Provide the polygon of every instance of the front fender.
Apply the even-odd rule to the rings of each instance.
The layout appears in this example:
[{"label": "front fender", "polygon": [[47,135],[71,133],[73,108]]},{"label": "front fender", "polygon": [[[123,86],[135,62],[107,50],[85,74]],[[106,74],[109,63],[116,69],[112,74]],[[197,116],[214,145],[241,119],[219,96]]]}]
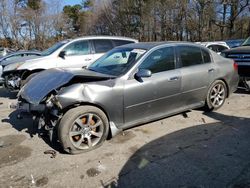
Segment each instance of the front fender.
[{"label": "front fender", "polygon": [[101,108],[108,116],[109,119],[116,124],[117,128],[123,124],[124,117],[123,116],[123,95],[122,90],[117,87],[113,87],[113,86],[112,82],[111,84],[106,81],[103,81],[96,84],[94,82],[87,84],[74,84],[67,87],[61,89],[56,96],[63,110],[64,109],[75,104],[92,104],[96,106]]}]

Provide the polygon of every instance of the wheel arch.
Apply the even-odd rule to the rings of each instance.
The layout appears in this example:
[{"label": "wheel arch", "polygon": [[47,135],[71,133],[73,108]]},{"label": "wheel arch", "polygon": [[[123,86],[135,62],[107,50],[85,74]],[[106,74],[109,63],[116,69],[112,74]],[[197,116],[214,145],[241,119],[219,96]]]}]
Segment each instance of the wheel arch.
[{"label": "wheel arch", "polygon": [[119,131],[115,131],[110,127],[112,126],[110,122],[111,122],[110,116],[104,108],[100,105],[94,103],[86,102],[77,102],[68,106],[63,109],[62,108],[62,113],[64,114],[69,110],[76,107],[81,106],[92,106],[97,108],[101,110],[106,116],[108,120],[109,124],[108,127],[109,125],[109,130],[108,139],[109,139],[118,133],[115,133]]},{"label": "wheel arch", "polygon": [[34,73],[37,73],[42,71],[46,69],[35,69],[33,70],[26,70],[22,73],[21,78],[21,80],[24,80],[29,76]]}]

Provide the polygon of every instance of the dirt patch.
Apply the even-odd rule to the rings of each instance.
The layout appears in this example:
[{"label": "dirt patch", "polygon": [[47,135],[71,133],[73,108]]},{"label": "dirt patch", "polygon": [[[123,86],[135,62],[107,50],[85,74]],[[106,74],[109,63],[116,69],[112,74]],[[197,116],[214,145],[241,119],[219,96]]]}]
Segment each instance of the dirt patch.
[{"label": "dirt patch", "polygon": [[91,168],[86,171],[86,172],[88,176],[88,177],[92,177],[97,176],[101,173],[98,169],[94,168]]},{"label": "dirt patch", "polygon": [[1,185],[0,187],[30,187],[31,183],[30,179],[24,176],[22,176],[7,174],[9,175],[5,175],[1,177],[0,178],[0,185]]},{"label": "dirt patch", "polygon": [[104,156],[109,157],[113,156],[113,153],[109,152],[107,153],[105,153]]},{"label": "dirt patch", "polygon": [[139,148],[138,146],[133,146],[129,148],[129,149],[131,153],[135,153]]},{"label": "dirt patch", "polygon": [[150,134],[152,132],[150,130],[143,128],[139,128],[141,129],[135,129],[135,131],[140,132],[142,132],[144,134]]},{"label": "dirt patch", "polygon": [[121,133],[110,140],[111,143],[123,143],[134,138],[135,137],[137,136],[131,131],[125,131]]},{"label": "dirt patch", "polygon": [[2,168],[2,167],[15,164],[27,158],[31,155],[31,149],[25,146],[21,146],[20,144],[27,138],[23,135],[10,135],[6,136],[0,137],[0,168]]},{"label": "dirt patch", "polygon": [[37,187],[41,187],[47,185],[49,181],[48,177],[44,176],[42,177],[38,179],[37,179],[35,184]]}]

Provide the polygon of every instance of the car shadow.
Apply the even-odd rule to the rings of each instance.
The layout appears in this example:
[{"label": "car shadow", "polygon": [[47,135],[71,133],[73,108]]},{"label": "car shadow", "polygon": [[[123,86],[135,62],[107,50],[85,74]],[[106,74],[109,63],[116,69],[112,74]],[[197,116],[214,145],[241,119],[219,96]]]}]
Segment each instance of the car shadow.
[{"label": "car shadow", "polygon": [[250,91],[249,91],[246,89],[242,87],[238,87],[238,88],[235,92],[235,93],[240,94],[250,94]]},{"label": "car shadow", "polygon": [[[20,110],[16,110],[9,114],[8,118],[3,119],[2,122],[5,122],[11,124],[11,126],[17,130],[18,131],[23,131],[27,133],[31,138],[37,135],[48,145],[53,149],[59,152],[60,153],[65,153],[58,142],[57,139],[55,139],[51,142],[47,133],[48,132],[44,132],[38,135],[38,127],[37,122],[32,119],[32,115],[28,113],[24,113]],[[19,113],[20,114],[22,114],[22,118],[18,118]],[[58,137],[55,134],[56,138]]]},{"label": "car shadow", "polygon": [[0,97],[12,99],[16,99],[17,97],[17,92],[11,92],[9,91],[5,88],[1,86],[0,87]]},{"label": "car shadow", "polygon": [[250,187],[250,128],[250,118],[231,116],[226,115],[216,112],[204,113],[204,115],[218,120],[214,123],[206,123],[184,129],[168,134],[145,145],[136,151],[128,160],[119,173],[118,179],[103,185],[105,187],[191,187]]}]

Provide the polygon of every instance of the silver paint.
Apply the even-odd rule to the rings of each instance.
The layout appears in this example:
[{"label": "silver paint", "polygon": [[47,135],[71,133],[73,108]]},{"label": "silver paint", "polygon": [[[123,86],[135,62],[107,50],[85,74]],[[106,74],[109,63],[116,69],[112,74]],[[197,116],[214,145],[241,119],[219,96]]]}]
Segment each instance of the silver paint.
[{"label": "silver paint", "polygon": [[[134,65],[125,75],[118,77],[111,76],[85,70],[79,70],[77,71],[56,69],[46,71],[36,76],[25,85],[20,92],[19,95],[29,103],[36,105],[43,103],[44,100],[51,92],[56,91],[56,98],[63,109],[73,108],[74,106],[87,104],[97,106],[105,112],[109,120],[112,133],[115,134],[119,130],[143,123],[161,118],[195,108],[203,106],[206,98],[209,87],[214,81],[219,79],[225,82],[229,90],[229,94],[235,91],[237,87],[239,78],[233,67],[233,61],[222,57],[209,50],[213,62],[200,65],[193,66],[152,74],[152,77],[143,78],[139,82],[134,76],[138,70],[138,67],[149,54],[155,50],[164,47],[170,46],[187,45],[199,47],[209,51],[205,48],[191,43],[155,43],[151,43],[143,57],[137,61]],[[147,47],[147,43],[143,44],[139,43],[125,46],[132,46]],[[76,78],[79,78],[77,82],[69,83]],[[44,88],[40,88],[43,84]],[[49,73],[50,71],[54,74]]]}]

